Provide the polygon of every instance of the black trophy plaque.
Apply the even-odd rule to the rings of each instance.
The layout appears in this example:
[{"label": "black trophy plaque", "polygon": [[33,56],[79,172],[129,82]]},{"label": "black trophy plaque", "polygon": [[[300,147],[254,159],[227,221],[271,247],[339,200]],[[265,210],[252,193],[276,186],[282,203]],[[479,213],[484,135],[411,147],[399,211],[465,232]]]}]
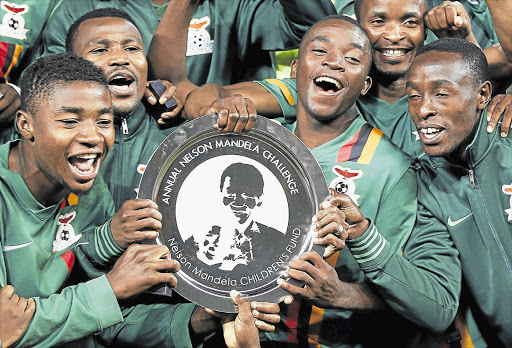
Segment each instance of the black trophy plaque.
[{"label": "black trophy plaque", "polygon": [[[172,258],[180,262],[181,270],[176,273],[178,284],[175,291],[196,304],[222,312],[236,312],[228,292],[233,289],[248,295],[252,301],[278,302],[288,293],[278,286],[277,279],[284,277],[290,260],[311,249],[323,252],[323,248],[312,244],[311,220],[322,200],[329,195],[322,170],[309,150],[296,136],[280,125],[260,116],[251,131],[238,134],[216,130],[217,116],[213,114],[198,118],[183,125],[164,140],[152,156],[141,179],[138,196],[155,200],[163,217],[163,227],[155,243],[168,245]],[[171,292],[165,286],[160,292]]]}]

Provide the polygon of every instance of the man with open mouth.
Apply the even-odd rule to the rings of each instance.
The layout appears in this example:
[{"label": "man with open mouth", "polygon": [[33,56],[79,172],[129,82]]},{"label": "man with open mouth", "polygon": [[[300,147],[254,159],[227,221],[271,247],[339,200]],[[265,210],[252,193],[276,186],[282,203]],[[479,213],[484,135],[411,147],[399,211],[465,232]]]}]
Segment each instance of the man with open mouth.
[{"label": "man with open mouth", "polygon": [[[22,138],[0,146],[0,243],[2,247],[0,266],[0,346],[58,346],[68,343],[78,347],[111,346],[142,346],[190,347],[192,338],[222,327],[230,333],[226,339],[255,344],[259,329],[270,329],[278,308],[276,304],[249,304],[245,299],[245,316],[236,318],[238,328],[232,323],[209,316],[214,325],[209,326],[203,315],[192,314],[195,304],[172,304],[164,303],[123,306],[117,302],[130,299],[157,284],[168,283],[174,287],[177,281],[173,274],[179,270],[179,263],[171,258],[167,246],[136,244],[149,233],[159,233],[161,217],[153,201],[137,200],[148,205],[134,215],[114,214],[114,205],[109,191],[98,172],[114,141],[112,98],[104,72],[92,63],[71,53],[62,53],[41,58],[25,71],[22,78],[21,108],[17,114],[17,122]],[[262,319],[256,327],[250,308],[258,308]],[[232,295],[234,303],[240,303],[239,295]],[[82,282],[76,285],[77,276]]]},{"label": "man with open mouth", "polygon": [[[349,195],[375,220],[380,221],[387,230],[386,235],[400,248],[407,239],[415,220],[416,210],[416,184],[414,171],[410,166],[412,160],[393,145],[385,135],[365,122],[355,105],[357,98],[368,91],[371,85],[371,79],[368,75],[372,62],[370,41],[358,23],[346,16],[331,16],[317,22],[305,35],[300,45],[298,59],[292,63],[292,75],[297,81],[297,122],[290,126],[291,130],[308,146],[319,163],[331,187]],[[352,255],[348,250],[342,250],[324,260],[317,252],[306,252],[296,260],[290,262],[289,276],[306,284],[304,288],[279,280],[280,285],[294,295],[296,301],[288,307],[282,306],[281,324],[276,326],[276,331],[264,334],[262,344],[278,345],[287,344],[302,346],[320,345],[326,347],[342,346],[387,345],[403,346],[410,337],[415,334],[411,324],[391,311],[385,309],[381,302],[369,301],[375,297],[364,281],[364,277]],[[345,301],[349,293],[356,293],[365,299],[357,304]],[[364,226],[343,225],[343,229],[366,229],[366,220]],[[400,334],[386,326],[381,322],[393,322]],[[338,209],[337,204],[323,208],[332,213]],[[372,335],[367,334],[365,327],[372,327]],[[399,206],[395,205],[397,201],[405,202]]]},{"label": "man with open mouth", "polygon": [[[83,269],[111,266],[125,250],[119,246],[136,228],[149,229],[160,222],[146,211],[141,217],[147,220],[141,225],[137,218],[129,218],[124,222],[110,220],[114,211],[112,199],[106,186],[97,173],[114,142],[113,111],[111,97],[103,71],[88,61],[69,53],[58,55],[51,55],[37,61],[24,72],[21,82],[22,90],[21,107],[17,114],[17,125],[23,138],[0,146],[0,243],[2,247],[0,287],[13,286],[12,302],[21,296],[17,311],[26,312],[22,323],[2,316],[0,333],[3,345],[53,346],[80,339],[90,342],[95,341],[94,334],[123,321],[123,317],[117,301],[137,294],[161,282],[176,283],[173,273],[179,269],[178,263],[169,258],[169,250],[164,246],[136,246],[126,251],[107,274],[96,274],[92,279],[78,285],[67,286],[67,281],[77,260]],[[138,259],[132,256],[138,250]],[[162,274],[159,270],[171,271]]]},{"label": "man with open mouth", "polygon": [[125,201],[136,197],[136,190],[149,158],[159,145],[175,128],[161,130],[153,117],[148,115],[142,101],[146,87],[148,66],[143,47],[142,36],[131,18],[123,11],[107,8],[92,11],[82,16],[70,27],[66,41],[67,50],[87,59],[104,70],[112,97],[112,102],[114,110],[114,125],[116,133],[115,142],[109,155],[105,160],[100,173],[109,187],[115,202],[116,210],[120,208]]}]

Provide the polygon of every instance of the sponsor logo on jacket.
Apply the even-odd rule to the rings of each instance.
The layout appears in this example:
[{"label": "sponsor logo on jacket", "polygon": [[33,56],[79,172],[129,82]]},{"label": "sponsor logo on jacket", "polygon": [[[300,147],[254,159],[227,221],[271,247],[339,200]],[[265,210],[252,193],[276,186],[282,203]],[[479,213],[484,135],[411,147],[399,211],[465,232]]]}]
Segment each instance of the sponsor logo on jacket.
[{"label": "sponsor logo on jacket", "polygon": [[72,245],[76,242],[81,238],[82,234],[76,235],[73,227],[70,223],[76,218],[76,211],[71,212],[63,215],[59,215],[57,226],[58,226],[55,239],[53,242],[53,252],[61,251],[67,248]]},{"label": "sponsor logo on jacket", "polygon": [[188,32],[187,46],[187,50],[186,55],[189,56],[207,54],[211,54],[213,51],[213,41],[210,34],[206,29],[210,24],[210,18],[206,16],[199,19],[192,19],[189,25]]},{"label": "sponsor logo on jacket", "polygon": [[0,35],[13,38],[22,40],[26,39],[26,34],[29,30],[25,28],[25,19],[21,16],[29,11],[29,6],[25,4],[20,5],[12,3],[5,1],[0,1],[0,8],[6,12],[4,16],[0,25]]},{"label": "sponsor logo on jacket", "polygon": [[508,185],[506,184],[502,186],[502,190],[505,194],[510,196],[509,202],[510,206],[510,208],[503,210],[508,214],[507,221],[512,221],[512,184]]}]

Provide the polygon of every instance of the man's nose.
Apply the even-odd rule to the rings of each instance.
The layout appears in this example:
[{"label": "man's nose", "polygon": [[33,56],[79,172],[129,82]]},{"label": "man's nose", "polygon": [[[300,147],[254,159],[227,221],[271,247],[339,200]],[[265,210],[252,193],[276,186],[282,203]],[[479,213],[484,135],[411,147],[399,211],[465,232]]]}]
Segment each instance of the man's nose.
[{"label": "man's nose", "polygon": [[129,65],[130,63],[127,53],[122,47],[118,47],[120,48],[112,48],[110,52],[110,56],[109,63],[110,66],[116,66]]}]

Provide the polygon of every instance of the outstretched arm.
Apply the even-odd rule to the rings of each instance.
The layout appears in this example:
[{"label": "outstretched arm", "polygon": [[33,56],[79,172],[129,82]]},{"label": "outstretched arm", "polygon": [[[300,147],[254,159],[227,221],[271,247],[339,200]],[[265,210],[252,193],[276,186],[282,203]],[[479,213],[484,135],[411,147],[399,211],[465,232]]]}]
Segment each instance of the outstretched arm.
[{"label": "outstretched arm", "polygon": [[212,110],[212,107],[215,108],[215,104],[218,99],[229,98],[240,95],[253,101],[257,114],[266,116],[270,118],[277,117],[282,115],[280,106],[276,98],[262,86],[258,83],[254,82],[243,82],[227,86],[221,86],[217,84],[207,84],[194,90],[189,94],[185,103],[185,118],[192,119],[217,111]]},{"label": "outstretched arm", "polygon": [[[76,285],[66,287],[59,293],[53,294],[46,298],[40,297],[33,297],[36,310],[28,326],[21,339],[17,341],[17,346],[51,346],[58,345],[91,335],[123,321],[123,316],[119,307],[117,300],[133,296],[159,283],[168,282],[173,286],[177,285],[173,273],[179,269],[179,265],[176,261],[168,259],[169,251],[166,246],[140,245],[136,244],[129,247],[107,275]],[[0,265],[0,286],[6,286],[5,265]],[[29,301],[28,310],[34,305]],[[168,269],[171,273],[161,272]]]}]

